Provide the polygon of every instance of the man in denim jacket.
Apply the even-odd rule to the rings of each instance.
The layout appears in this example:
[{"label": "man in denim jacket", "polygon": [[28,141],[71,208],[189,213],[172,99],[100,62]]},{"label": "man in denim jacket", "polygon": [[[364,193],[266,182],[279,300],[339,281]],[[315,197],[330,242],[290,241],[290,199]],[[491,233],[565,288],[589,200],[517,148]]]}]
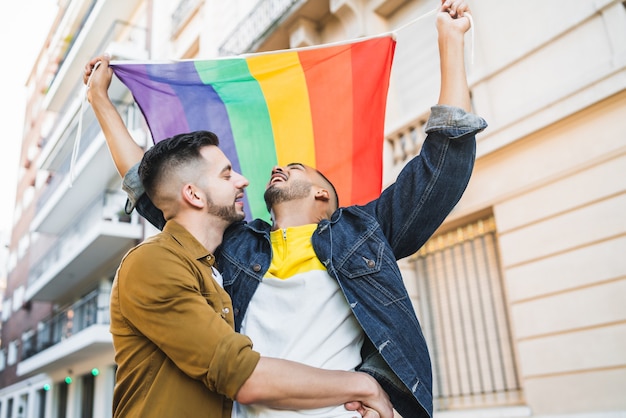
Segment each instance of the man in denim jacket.
[{"label": "man in denim jacket", "polygon": [[[232,295],[236,329],[240,330],[253,297],[266,278],[273,261],[271,233],[302,225],[317,224],[310,240],[316,257],[336,283],[363,332],[361,355],[362,362],[356,369],[373,375],[387,392],[395,408],[404,418],[432,416],[432,385],[431,366],[427,346],[396,261],[414,253],[424,244],[458,202],[466,187],[473,168],[475,153],[475,135],[487,126],[483,119],[470,113],[469,91],[464,68],[464,34],[469,29],[468,6],[461,0],[445,0],[437,17],[441,72],[441,86],[438,104],[432,108],[426,128],[427,136],[420,154],[408,163],[393,184],[383,191],[379,198],[365,205],[339,208],[333,187],[314,169],[298,164],[274,168],[267,188],[266,199],[273,221],[272,225],[258,219],[248,223],[240,222],[228,227],[221,247],[216,251],[217,264],[224,278],[224,287]],[[104,131],[120,174],[125,175],[124,186],[132,205],[155,226],[162,228],[164,221],[161,213],[147,198],[137,177],[130,153],[123,150],[126,145],[113,144]]]}]

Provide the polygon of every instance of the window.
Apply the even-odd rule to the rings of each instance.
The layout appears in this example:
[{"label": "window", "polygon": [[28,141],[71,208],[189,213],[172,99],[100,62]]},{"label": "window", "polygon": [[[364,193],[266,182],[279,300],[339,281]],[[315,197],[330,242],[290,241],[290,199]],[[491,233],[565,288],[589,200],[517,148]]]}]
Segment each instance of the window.
[{"label": "window", "polygon": [[12,418],[13,414],[13,398],[9,398],[7,402],[6,418]]},{"label": "window", "polygon": [[13,312],[16,312],[22,308],[25,292],[25,288],[24,286],[20,286],[14,290],[12,300],[12,308]]},{"label": "window", "polygon": [[57,388],[56,395],[56,418],[67,418],[67,412],[68,384],[64,381],[57,383],[56,388]]},{"label": "window", "polygon": [[95,385],[95,378],[93,374],[89,373],[82,376],[81,380],[82,384],[81,397],[81,418],[93,418],[94,393]]},{"label": "window", "polygon": [[521,391],[511,339],[507,307],[499,264],[498,247],[494,219],[490,217],[432,238],[411,260],[415,265],[421,304],[421,320],[428,343],[433,365],[433,389],[436,408],[440,410],[462,407],[484,407],[517,404],[521,401]]},{"label": "window", "polygon": [[43,389],[39,389],[37,392],[37,397],[36,395],[37,401],[36,408],[37,412],[36,417],[39,418],[45,418],[46,407],[47,391]]},{"label": "window", "polygon": [[21,259],[24,255],[30,244],[30,237],[27,232],[24,236],[22,236],[18,242],[18,259]]},{"label": "window", "polygon": [[25,418],[29,416],[28,413],[28,394],[26,393],[21,395],[20,396],[19,401],[17,409],[17,418]]},{"label": "window", "polygon": [[9,366],[15,364],[17,360],[18,346],[18,342],[16,340],[9,342],[8,348],[7,363]]},{"label": "window", "polygon": [[3,301],[2,308],[2,321],[6,321],[10,318],[12,311],[12,300],[13,299],[9,298]]}]

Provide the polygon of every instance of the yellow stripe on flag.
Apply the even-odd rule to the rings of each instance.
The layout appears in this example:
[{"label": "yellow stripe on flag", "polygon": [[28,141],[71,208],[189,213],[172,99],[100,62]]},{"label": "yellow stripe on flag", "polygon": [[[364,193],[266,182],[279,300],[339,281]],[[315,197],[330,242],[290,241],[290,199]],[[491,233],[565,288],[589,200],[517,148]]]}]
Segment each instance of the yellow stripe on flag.
[{"label": "yellow stripe on flag", "polygon": [[268,108],[274,136],[277,160],[279,165],[285,165],[292,162],[297,162],[316,167],[314,144],[313,127],[306,80],[296,52],[285,52],[276,54],[264,54],[247,58],[250,73],[257,79],[264,95]]}]

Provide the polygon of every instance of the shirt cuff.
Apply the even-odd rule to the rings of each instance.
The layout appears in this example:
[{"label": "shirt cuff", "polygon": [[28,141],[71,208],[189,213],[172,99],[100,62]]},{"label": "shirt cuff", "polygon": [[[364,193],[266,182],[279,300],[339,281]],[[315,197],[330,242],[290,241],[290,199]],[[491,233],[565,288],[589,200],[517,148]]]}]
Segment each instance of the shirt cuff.
[{"label": "shirt cuff", "polygon": [[486,121],[481,117],[471,113],[467,112],[463,109],[458,107],[446,105],[436,105],[431,107],[431,113],[425,128],[426,133],[439,130],[452,129],[456,131],[461,131],[477,133],[485,129],[487,125]]},{"label": "shirt cuff", "polygon": [[145,192],[144,188],[139,177],[138,171],[139,163],[137,163],[129,169],[124,177],[122,185],[122,189],[126,192],[128,197],[125,208],[126,213],[129,214],[133,211],[139,199]]}]

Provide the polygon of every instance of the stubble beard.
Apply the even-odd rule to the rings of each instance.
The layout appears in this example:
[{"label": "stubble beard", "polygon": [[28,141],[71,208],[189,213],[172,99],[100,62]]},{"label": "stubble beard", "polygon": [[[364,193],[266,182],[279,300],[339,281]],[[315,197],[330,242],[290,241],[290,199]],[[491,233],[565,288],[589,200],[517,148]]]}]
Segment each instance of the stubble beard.
[{"label": "stubble beard", "polygon": [[274,185],[270,186],[264,193],[264,198],[268,211],[276,204],[307,197],[310,193],[312,187],[311,183],[299,180],[295,180],[287,187],[280,188]]},{"label": "stubble beard", "polygon": [[246,216],[242,213],[237,211],[235,204],[227,206],[225,205],[222,206],[214,204],[211,200],[210,202],[209,200],[207,210],[208,214],[218,217],[231,224],[243,220]]}]

